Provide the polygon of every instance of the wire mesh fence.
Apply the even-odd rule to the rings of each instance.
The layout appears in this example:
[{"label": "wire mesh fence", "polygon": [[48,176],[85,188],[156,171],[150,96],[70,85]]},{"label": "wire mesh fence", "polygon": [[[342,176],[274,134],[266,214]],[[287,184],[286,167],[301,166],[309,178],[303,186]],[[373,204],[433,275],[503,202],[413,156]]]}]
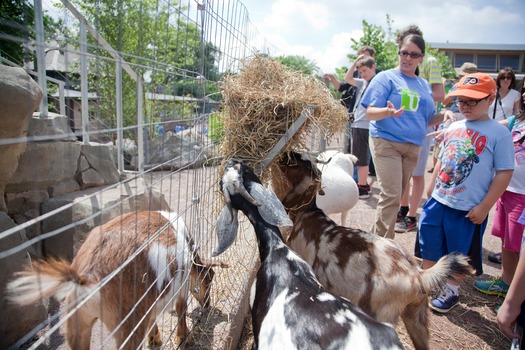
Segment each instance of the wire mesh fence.
[{"label": "wire mesh fence", "polygon": [[[280,53],[261,36],[250,21],[247,10],[239,0],[198,1],[142,0],[95,1],[44,0],[9,4],[2,8],[0,34],[0,74],[18,84],[24,79],[14,67],[21,67],[36,80],[44,95],[36,113],[27,115],[17,107],[29,97],[17,91],[4,109],[0,145],[5,170],[0,175],[3,200],[0,221],[0,301],[6,313],[0,319],[2,348],[58,349],[81,346],[82,333],[86,331],[92,348],[137,348],[147,345],[158,345],[159,335],[164,348],[224,349],[235,346],[240,336],[246,311],[249,285],[258,260],[256,243],[250,227],[243,229],[234,247],[216,259],[209,259],[215,245],[214,226],[221,204],[217,191],[221,157],[218,146],[221,136],[220,120],[221,106],[220,82],[224,75],[237,73],[242,59],[258,54],[274,56]],[[48,280],[39,277],[34,280],[35,302],[21,308],[8,301],[6,286],[20,270],[44,258],[73,260],[79,276],[60,276],[69,286],[66,299],[45,297]],[[207,288],[201,280],[214,274],[214,279],[204,308],[192,297],[182,302],[177,298],[190,292],[197,294]],[[198,270],[196,282],[191,277],[192,267],[222,263],[229,265]],[[186,313],[190,335],[180,337],[181,318]],[[311,144],[320,144],[319,138],[313,133]],[[159,218],[154,211],[170,212]],[[177,236],[175,243],[164,237]],[[43,266],[33,265],[34,272]],[[25,290],[14,296],[27,295]]]}]

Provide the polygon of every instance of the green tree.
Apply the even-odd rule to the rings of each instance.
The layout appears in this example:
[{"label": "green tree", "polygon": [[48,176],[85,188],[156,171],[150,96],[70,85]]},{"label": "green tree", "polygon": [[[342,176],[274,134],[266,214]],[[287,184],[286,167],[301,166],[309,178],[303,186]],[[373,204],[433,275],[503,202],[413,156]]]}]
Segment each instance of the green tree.
[{"label": "green tree", "polygon": [[317,69],[317,65],[315,61],[311,61],[303,56],[293,55],[284,55],[276,58],[279,61],[284,65],[296,71],[298,71],[308,75],[314,74]]},{"label": "green tree", "polygon": [[[359,40],[351,39],[352,42],[351,47],[356,53],[360,47],[366,45],[373,47],[376,52],[375,59],[377,68],[383,70],[389,69],[395,67],[397,64],[397,53],[395,43],[389,39],[389,33],[384,30],[381,26],[369,24],[366,20],[362,20],[363,30],[363,35]],[[347,55],[350,62],[354,61],[357,56],[355,52]],[[390,19],[387,14],[387,21],[390,29]]]},{"label": "green tree", "polygon": [[[32,52],[23,46],[35,38],[34,17],[34,5],[26,0],[11,0],[9,1],[1,1],[0,22],[0,52],[1,56],[21,66],[34,59]],[[45,28],[47,28],[45,39],[49,39],[56,34],[62,26],[62,21],[54,19],[48,15],[44,14],[43,22]]]},{"label": "green tree", "polygon": [[[387,26],[386,30],[382,27],[378,25],[373,25],[364,20],[362,21],[363,29],[363,35],[359,40],[351,39],[352,43],[350,47],[354,52],[347,55],[350,62],[354,61],[357,57],[356,53],[361,46],[367,45],[372,47],[376,50],[375,60],[378,69],[384,70],[396,67],[398,63],[397,45],[395,42],[395,34],[392,29],[393,21],[387,13],[386,18]],[[441,66],[443,76],[448,78],[456,76],[455,71],[448,56],[431,47],[427,44],[425,51],[437,59]],[[337,74],[342,77],[347,70],[347,66],[336,69]]]},{"label": "green tree", "polygon": [[[201,31],[197,24],[187,19],[184,14],[186,9],[175,2],[167,3],[153,0],[81,0],[75,0],[76,5],[105,40],[122,55],[124,60],[130,64],[135,72],[144,79],[146,92],[197,97],[203,97],[218,91],[216,84],[211,83],[220,77],[216,62],[220,54],[219,49],[212,44],[204,42]],[[102,97],[99,114],[109,128],[116,126],[115,113],[115,62],[105,50],[100,49],[94,38],[88,36],[90,47],[98,57],[90,69],[92,86],[96,86],[98,95]],[[135,90],[136,84],[127,74],[123,74],[123,104],[124,126],[136,124],[135,116],[136,102]],[[166,109],[151,101],[145,105],[148,123],[157,123],[162,116],[157,112]],[[177,115],[169,113],[172,117],[182,119],[191,117],[187,113],[193,113],[193,108],[176,108]],[[161,104],[166,103],[159,101],[155,103]]]},{"label": "green tree", "polygon": [[455,70],[449,57],[444,54],[444,53],[432,48],[427,44],[426,47],[426,54],[428,54],[436,58],[437,60],[440,64],[441,68],[442,76],[446,78],[454,78],[458,75],[457,74]]}]

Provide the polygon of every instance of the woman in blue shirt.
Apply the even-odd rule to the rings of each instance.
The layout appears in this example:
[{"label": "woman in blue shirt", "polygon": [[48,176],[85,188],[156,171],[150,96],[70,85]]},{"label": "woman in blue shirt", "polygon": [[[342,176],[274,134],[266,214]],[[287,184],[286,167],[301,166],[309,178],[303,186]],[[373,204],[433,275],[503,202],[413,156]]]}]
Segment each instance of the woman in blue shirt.
[{"label": "woman in blue shirt", "polygon": [[383,237],[394,238],[395,221],[402,194],[409,182],[412,173],[417,163],[420,148],[425,138],[428,126],[434,126],[444,121],[443,114],[435,114],[435,108],[430,85],[427,81],[416,75],[416,70],[425,53],[425,41],[421,36],[414,34],[405,37],[399,47],[399,63],[397,67],[379,73],[372,81],[361,101],[362,106],[367,108],[367,118],[370,122],[370,148],[375,166],[379,186],[381,190],[376,212],[376,219],[373,232]]}]

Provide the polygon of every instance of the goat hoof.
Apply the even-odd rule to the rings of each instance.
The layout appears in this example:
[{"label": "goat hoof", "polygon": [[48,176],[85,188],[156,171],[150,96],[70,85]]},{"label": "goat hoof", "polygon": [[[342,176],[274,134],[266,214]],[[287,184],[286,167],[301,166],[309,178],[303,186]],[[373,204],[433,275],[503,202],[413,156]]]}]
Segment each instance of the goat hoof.
[{"label": "goat hoof", "polygon": [[152,330],[148,336],[148,345],[150,349],[159,349],[162,345],[162,341],[160,333],[157,326],[155,325],[153,330]]}]

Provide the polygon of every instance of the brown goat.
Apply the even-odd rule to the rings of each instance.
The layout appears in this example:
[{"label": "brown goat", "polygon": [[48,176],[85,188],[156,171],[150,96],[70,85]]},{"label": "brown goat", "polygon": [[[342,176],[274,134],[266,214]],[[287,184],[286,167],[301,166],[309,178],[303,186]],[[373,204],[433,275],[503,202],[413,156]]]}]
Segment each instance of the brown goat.
[{"label": "brown goat", "polygon": [[214,264],[202,262],[194,248],[193,243],[181,218],[172,213],[143,211],[126,214],[115,218],[91,231],[71,264],[65,261],[52,259],[34,263],[28,270],[18,273],[18,278],[8,284],[9,299],[20,305],[26,305],[54,296],[60,300],[64,299],[69,312],[77,309],[66,321],[66,339],[72,349],[90,349],[92,326],[98,318],[110,331],[114,331],[114,338],[118,348],[135,349],[141,345],[147,335],[146,343],[157,346],[162,343],[155,319],[167,308],[171,310],[173,303],[179,319],[176,335],[179,344],[189,335],[186,320],[187,297],[189,290],[204,308],[209,305],[210,289],[214,273],[211,268]]},{"label": "brown goat", "polygon": [[377,320],[394,324],[401,318],[416,349],[429,349],[428,307],[428,293],[444,285],[448,279],[456,275],[469,275],[474,272],[464,255],[450,254],[440,259],[432,269],[422,270],[413,256],[408,254],[396,241],[360,230],[337,225],[316,205],[315,197],[320,188],[320,174],[312,161],[294,153],[289,156],[284,156],[279,165],[290,188],[284,191],[282,202],[294,224],[287,244],[312,266],[321,284],[331,291],[347,298]]}]

